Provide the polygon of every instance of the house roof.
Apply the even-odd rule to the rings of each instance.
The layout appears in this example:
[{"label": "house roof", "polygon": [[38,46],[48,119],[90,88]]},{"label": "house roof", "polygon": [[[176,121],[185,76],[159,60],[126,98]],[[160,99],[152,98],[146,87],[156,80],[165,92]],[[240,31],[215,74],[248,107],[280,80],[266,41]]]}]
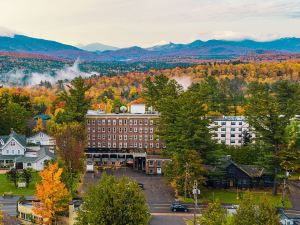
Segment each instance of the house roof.
[{"label": "house roof", "polygon": [[[17,134],[16,132],[12,130],[13,131],[9,134],[11,135],[1,136],[0,137],[0,147],[4,146],[10,139],[11,138],[13,138],[18,142],[24,147],[26,146],[26,136],[24,135]],[[4,143],[2,145],[1,141],[2,139]]]},{"label": "house roof", "polygon": [[238,164],[231,160],[227,159],[223,160],[221,160],[219,165],[217,166],[206,165],[205,167],[210,173],[215,172],[226,169],[227,168],[231,165],[233,165],[242,171],[250,177],[260,177],[265,174],[265,170],[262,166],[254,165],[246,165]]},{"label": "house roof", "polygon": [[37,156],[35,157],[21,156],[17,158],[16,157],[16,162],[31,163],[37,162],[41,160],[47,156],[53,159],[55,159],[55,154],[53,152],[49,151],[49,148],[47,147],[41,147],[41,149],[37,152]]},{"label": "house roof", "polygon": [[299,210],[285,209],[281,209],[280,212],[280,214],[284,216],[289,219],[295,220],[299,222],[300,222],[300,212]]},{"label": "house roof", "polygon": [[35,116],[34,115],[34,120],[42,119],[43,120],[48,120],[52,118],[48,115],[44,114],[39,114]]}]

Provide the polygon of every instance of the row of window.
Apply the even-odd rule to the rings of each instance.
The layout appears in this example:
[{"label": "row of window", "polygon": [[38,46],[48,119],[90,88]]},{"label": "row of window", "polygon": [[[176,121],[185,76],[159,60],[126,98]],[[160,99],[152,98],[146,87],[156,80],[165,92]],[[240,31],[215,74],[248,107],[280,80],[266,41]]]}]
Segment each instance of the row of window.
[{"label": "row of window", "polygon": [[[230,131],[242,131],[242,128],[230,128]],[[219,131],[224,131],[225,133],[226,129],[227,128],[219,128]]]},{"label": "row of window", "polygon": [[[135,127],[130,127],[128,130],[125,126],[124,128],[120,127],[119,126],[119,129],[115,128],[117,127],[110,128],[112,127],[108,127],[107,129],[104,127],[98,127],[97,130],[99,132],[105,132],[112,133],[110,132],[116,133],[117,131],[118,130],[119,133],[123,133],[121,132],[127,133],[129,131],[130,133],[134,132],[135,133],[139,132],[140,133],[148,133],[148,132],[152,133],[154,132],[154,128],[152,128],[152,127],[148,129],[146,126],[145,128],[139,127],[141,128]],[[96,128],[93,127],[93,128],[88,127],[88,132],[92,132],[90,131],[94,132],[92,133],[96,132]]]},{"label": "row of window", "polygon": [[120,125],[128,125],[126,124],[133,125],[149,125],[147,124],[153,125],[153,120],[145,119],[106,119],[99,119],[95,120],[88,120],[86,121],[88,125],[92,124],[93,125],[97,124],[100,125],[111,125],[111,124],[115,125],[119,124]]},{"label": "row of window", "polygon": [[9,155],[9,154],[12,155],[18,154],[19,156],[21,154],[20,150],[19,150],[15,152],[16,151],[12,149],[10,152],[10,150],[6,150],[6,154]]},{"label": "row of window", "polygon": [[[231,134],[230,137],[242,137],[242,134]],[[227,134],[220,134],[219,137],[224,137],[225,139],[226,135]]]},{"label": "row of window", "polygon": [[[122,143],[121,141],[118,145],[118,148],[137,148],[146,148],[146,149],[150,147],[150,148],[154,148],[155,145],[155,148],[160,148],[160,144],[158,143],[155,144],[151,142],[149,145],[146,143],[138,143],[136,142],[128,144],[127,142]],[[117,143],[113,142],[114,143],[108,142],[109,143],[99,142],[93,142],[92,144],[88,144],[88,147],[101,147],[106,148],[104,147],[113,148],[117,148]]]},{"label": "row of window", "polygon": [[[235,125],[243,125],[243,122],[241,121],[237,122],[227,122],[228,123],[231,123],[229,124],[234,126]],[[225,126],[226,124],[226,122],[225,122],[223,121],[219,122],[214,122],[216,126],[217,125]]]},{"label": "row of window", "polygon": [[[237,140],[231,139],[230,142],[230,144],[238,144],[236,143],[241,144],[242,142],[242,140]],[[221,140],[221,143],[224,144],[227,142],[225,140]]]},{"label": "row of window", "polygon": [[[154,140],[154,136],[152,135],[128,135],[130,136],[124,135],[112,135],[98,134],[97,137],[97,139],[106,139],[106,136],[108,140],[125,140],[125,141],[129,139],[130,140],[138,140],[138,138],[141,142],[143,140],[148,141],[148,139],[153,140]],[[94,135],[88,135],[87,138],[89,141],[90,139],[95,140],[96,138],[96,136]],[[159,139],[157,135],[156,137],[156,141],[159,141]]]}]

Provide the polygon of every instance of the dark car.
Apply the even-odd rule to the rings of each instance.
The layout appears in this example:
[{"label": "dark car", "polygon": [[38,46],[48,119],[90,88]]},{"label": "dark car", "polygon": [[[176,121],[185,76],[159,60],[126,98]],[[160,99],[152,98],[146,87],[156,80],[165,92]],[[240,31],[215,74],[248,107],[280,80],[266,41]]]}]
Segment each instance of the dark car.
[{"label": "dark car", "polygon": [[180,212],[178,211],[183,212],[187,212],[189,211],[186,205],[184,205],[180,203],[173,203],[170,208],[172,210],[170,211],[176,212]]},{"label": "dark car", "polygon": [[138,183],[138,186],[143,190],[144,189],[144,185],[142,183]]}]

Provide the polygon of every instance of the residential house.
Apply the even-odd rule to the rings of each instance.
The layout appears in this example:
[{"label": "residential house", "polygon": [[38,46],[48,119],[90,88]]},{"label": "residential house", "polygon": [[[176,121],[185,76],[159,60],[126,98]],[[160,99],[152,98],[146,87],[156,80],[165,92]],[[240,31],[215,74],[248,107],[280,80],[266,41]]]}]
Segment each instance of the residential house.
[{"label": "residential house", "polygon": [[265,168],[257,165],[246,165],[238,164],[229,159],[219,161],[221,162],[216,166],[206,166],[207,172],[207,185],[211,187],[220,188],[251,188],[268,187],[272,187],[274,178],[272,174],[268,173]]},{"label": "residential house", "polygon": [[25,136],[18,134],[12,130],[10,135],[4,136],[0,136],[0,167],[5,168],[9,168],[14,167],[18,169],[31,168],[38,171],[44,169],[44,164],[46,160],[51,160],[55,158],[54,152],[47,146],[27,146],[27,140]]}]

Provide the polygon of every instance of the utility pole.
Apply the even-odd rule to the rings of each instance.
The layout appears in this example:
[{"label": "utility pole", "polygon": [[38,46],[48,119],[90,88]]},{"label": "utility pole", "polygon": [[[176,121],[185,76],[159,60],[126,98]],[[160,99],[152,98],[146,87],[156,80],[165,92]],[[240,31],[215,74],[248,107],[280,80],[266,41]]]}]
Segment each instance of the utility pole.
[{"label": "utility pole", "polygon": [[187,188],[188,174],[188,167],[189,165],[186,161],[185,170],[185,176],[184,191],[184,198],[186,201],[187,195]]},{"label": "utility pole", "polygon": [[196,216],[197,200],[197,196],[200,195],[200,189],[198,189],[198,185],[197,180],[194,180],[193,192],[194,198],[194,204],[195,202],[194,209],[194,225],[197,225],[196,220]]}]

